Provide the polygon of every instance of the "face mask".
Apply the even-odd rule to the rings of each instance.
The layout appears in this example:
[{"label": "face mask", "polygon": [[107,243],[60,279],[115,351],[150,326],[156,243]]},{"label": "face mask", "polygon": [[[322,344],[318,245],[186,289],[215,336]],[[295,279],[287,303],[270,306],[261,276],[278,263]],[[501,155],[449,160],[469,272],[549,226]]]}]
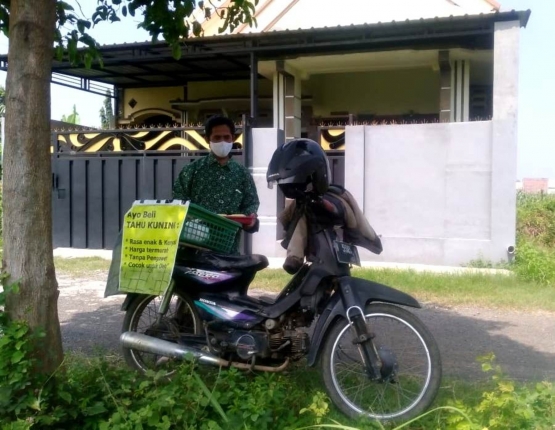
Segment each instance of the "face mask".
[{"label": "face mask", "polygon": [[234,143],[230,142],[220,141],[222,142],[210,142],[210,146],[211,150],[214,154],[216,156],[220,158],[224,158],[227,157],[230,152]]}]

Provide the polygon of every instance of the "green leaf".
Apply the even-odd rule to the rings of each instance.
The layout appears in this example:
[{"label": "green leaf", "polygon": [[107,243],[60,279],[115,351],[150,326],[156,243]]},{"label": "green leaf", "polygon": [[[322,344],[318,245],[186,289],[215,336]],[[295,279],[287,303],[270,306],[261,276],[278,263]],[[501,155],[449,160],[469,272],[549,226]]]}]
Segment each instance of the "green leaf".
[{"label": "green leaf", "polygon": [[107,410],[103,404],[99,402],[98,401],[95,405],[88,407],[83,410],[84,414],[88,416],[97,415],[106,412]]},{"label": "green leaf", "polygon": [[63,1],[58,1],[57,3],[57,7],[58,7],[65,11],[74,11],[75,9],[69,4]]},{"label": "green leaf", "polygon": [[220,415],[226,423],[230,421],[229,420],[227,416],[218,402],[214,397],[208,388],[203,381],[202,381],[197,373],[194,373],[193,375],[195,379],[206,396],[209,398],[212,405]]},{"label": "green leaf", "polygon": [[60,397],[68,403],[71,403],[72,399],[72,398],[71,394],[66,392],[61,391],[58,393],[59,397]]},{"label": "green leaf", "polygon": [[11,359],[11,363],[14,364],[18,363],[24,358],[25,354],[21,351],[15,351],[12,355]]},{"label": "green leaf", "polygon": [[180,59],[182,54],[181,47],[179,43],[174,43],[172,46],[172,54],[175,60],[179,60]]},{"label": "green leaf", "polygon": [[482,364],[482,371],[485,372],[491,371],[493,367],[492,367],[491,363],[487,362],[483,363]]},{"label": "green leaf", "polygon": [[40,403],[38,399],[34,399],[34,401],[29,405],[31,409],[33,409],[37,411],[39,411],[41,410]]},{"label": "green leaf", "polygon": [[91,68],[92,64],[92,60],[93,60],[92,56],[88,53],[87,52],[84,56],[84,63],[86,68],[89,69]]},{"label": "green leaf", "polygon": [[58,61],[62,61],[63,59],[63,57],[64,49],[62,45],[58,45],[55,50],[55,56]]}]

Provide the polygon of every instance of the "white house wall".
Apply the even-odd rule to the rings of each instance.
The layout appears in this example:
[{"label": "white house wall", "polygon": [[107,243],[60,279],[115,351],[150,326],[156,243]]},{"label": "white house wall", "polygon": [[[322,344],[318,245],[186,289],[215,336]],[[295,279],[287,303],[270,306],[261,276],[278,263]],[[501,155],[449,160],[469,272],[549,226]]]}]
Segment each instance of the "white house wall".
[{"label": "white house wall", "polygon": [[[514,245],[514,223],[502,224],[505,219],[514,219],[516,209],[514,203],[514,179],[516,175],[511,165],[498,166],[495,161],[503,156],[505,149],[494,143],[494,121],[478,122],[372,126],[346,126],[346,171],[345,186],[354,195],[372,225],[382,237],[384,251],[379,257],[360,248],[363,260],[446,265],[461,265],[477,258],[484,258],[497,262],[508,258],[507,247]],[[253,172],[261,200],[261,230],[253,236],[253,251],[271,256],[283,256],[284,252],[276,240],[276,191],[267,189],[265,178],[266,167],[274,147],[285,137],[276,129],[255,129],[252,134],[255,157]],[[508,181],[509,187],[500,187]]]},{"label": "white house wall", "polygon": [[514,191],[514,185],[517,175],[517,147],[519,61],[520,22],[503,22],[495,24],[494,43],[494,77],[493,100],[493,148],[492,169],[493,173],[492,190],[492,216],[495,221],[493,224],[492,237],[495,242],[514,241],[516,218],[516,195]]},{"label": "white house wall", "polygon": [[[351,190],[364,209],[366,215],[378,233],[382,235],[385,250],[379,258],[363,251],[363,257],[374,260],[431,264],[462,264],[482,255],[486,258],[502,259],[508,243],[492,243],[492,122],[347,127],[346,162],[349,171],[358,173],[346,176],[346,188]],[[504,206],[503,210],[510,211],[515,209]]]},{"label": "white house wall", "polygon": [[515,244],[516,210],[516,197],[514,185],[516,179],[519,51],[519,22],[497,23],[495,28],[493,121],[393,126],[346,127],[346,171],[355,173],[346,176],[346,188],[352,190],[379,234],[383,234],[384,252],[378,257],[363,251],[364,258],[388,261],[439,264],[463,264],[477,258],[485,258],[495,262],[508,259],[507,249]]}]

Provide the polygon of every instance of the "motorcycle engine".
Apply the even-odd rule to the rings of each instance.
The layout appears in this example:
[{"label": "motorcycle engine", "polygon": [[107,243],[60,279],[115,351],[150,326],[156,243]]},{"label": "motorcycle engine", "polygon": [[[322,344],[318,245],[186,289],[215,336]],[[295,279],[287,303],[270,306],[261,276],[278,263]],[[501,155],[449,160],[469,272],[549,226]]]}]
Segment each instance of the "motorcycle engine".
[{"label": "motorcycle engine", "polygon": [[267,319],[262,330],[245,330],[233,329],[220,322],[213,322],[208,325],[206,333],[208,343],[212,352],[222,357],[229,353],[235,353],[241,360],[249,361],[254,357],[276,359],[281,360],[287,356],[294,361],[299,359],[306,355],[310,346],[310,339],[306,329],[313,321],[315,314],[302,307],[296,311],[276,319]]},{"label": "motorcycle engine", "polygon": [[236,354],[243,360],[247,360],[251,359],[253,355],[257,355],[264,350],[263,346],[265,339],[260,338],[259,334],[253,333],[245,333],[237,332],[233,338],[233,345],[235,349]]},{"label": "motorcycle engine", "polygon": [[262,357],[268,357],[270,352],[268,346],[268,337],[266,333],[261,331],[250,331],[236,330],[216,331],[210,330],[207,334],[209,344],[212,351],[222,356],[226,353],[235,353],[243,360],[249,361],[253,356]]},{"label": "motorcycle engine", "polygon": [[310,343],[308,333],[299,328],[292,330],[283,330],[270,335],[270,349],[276,354],[280,352],[285,353],[293,360],[297,360],[303,357],[308,350]]}]

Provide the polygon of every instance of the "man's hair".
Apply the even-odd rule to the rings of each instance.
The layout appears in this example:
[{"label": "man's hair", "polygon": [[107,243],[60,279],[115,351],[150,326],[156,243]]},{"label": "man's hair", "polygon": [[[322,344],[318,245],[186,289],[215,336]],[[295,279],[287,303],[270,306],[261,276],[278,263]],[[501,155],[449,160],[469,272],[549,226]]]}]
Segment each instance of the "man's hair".
[{"label": "man's hair", "polygon": [[210,138],[212,132],[214,128],[218,126],[225,125],[229,128],[232,135],[235,136],[235,127],[234,123],[230,118],[219,115],[210,117],[205,124],[205,135],[207,139]]}]

